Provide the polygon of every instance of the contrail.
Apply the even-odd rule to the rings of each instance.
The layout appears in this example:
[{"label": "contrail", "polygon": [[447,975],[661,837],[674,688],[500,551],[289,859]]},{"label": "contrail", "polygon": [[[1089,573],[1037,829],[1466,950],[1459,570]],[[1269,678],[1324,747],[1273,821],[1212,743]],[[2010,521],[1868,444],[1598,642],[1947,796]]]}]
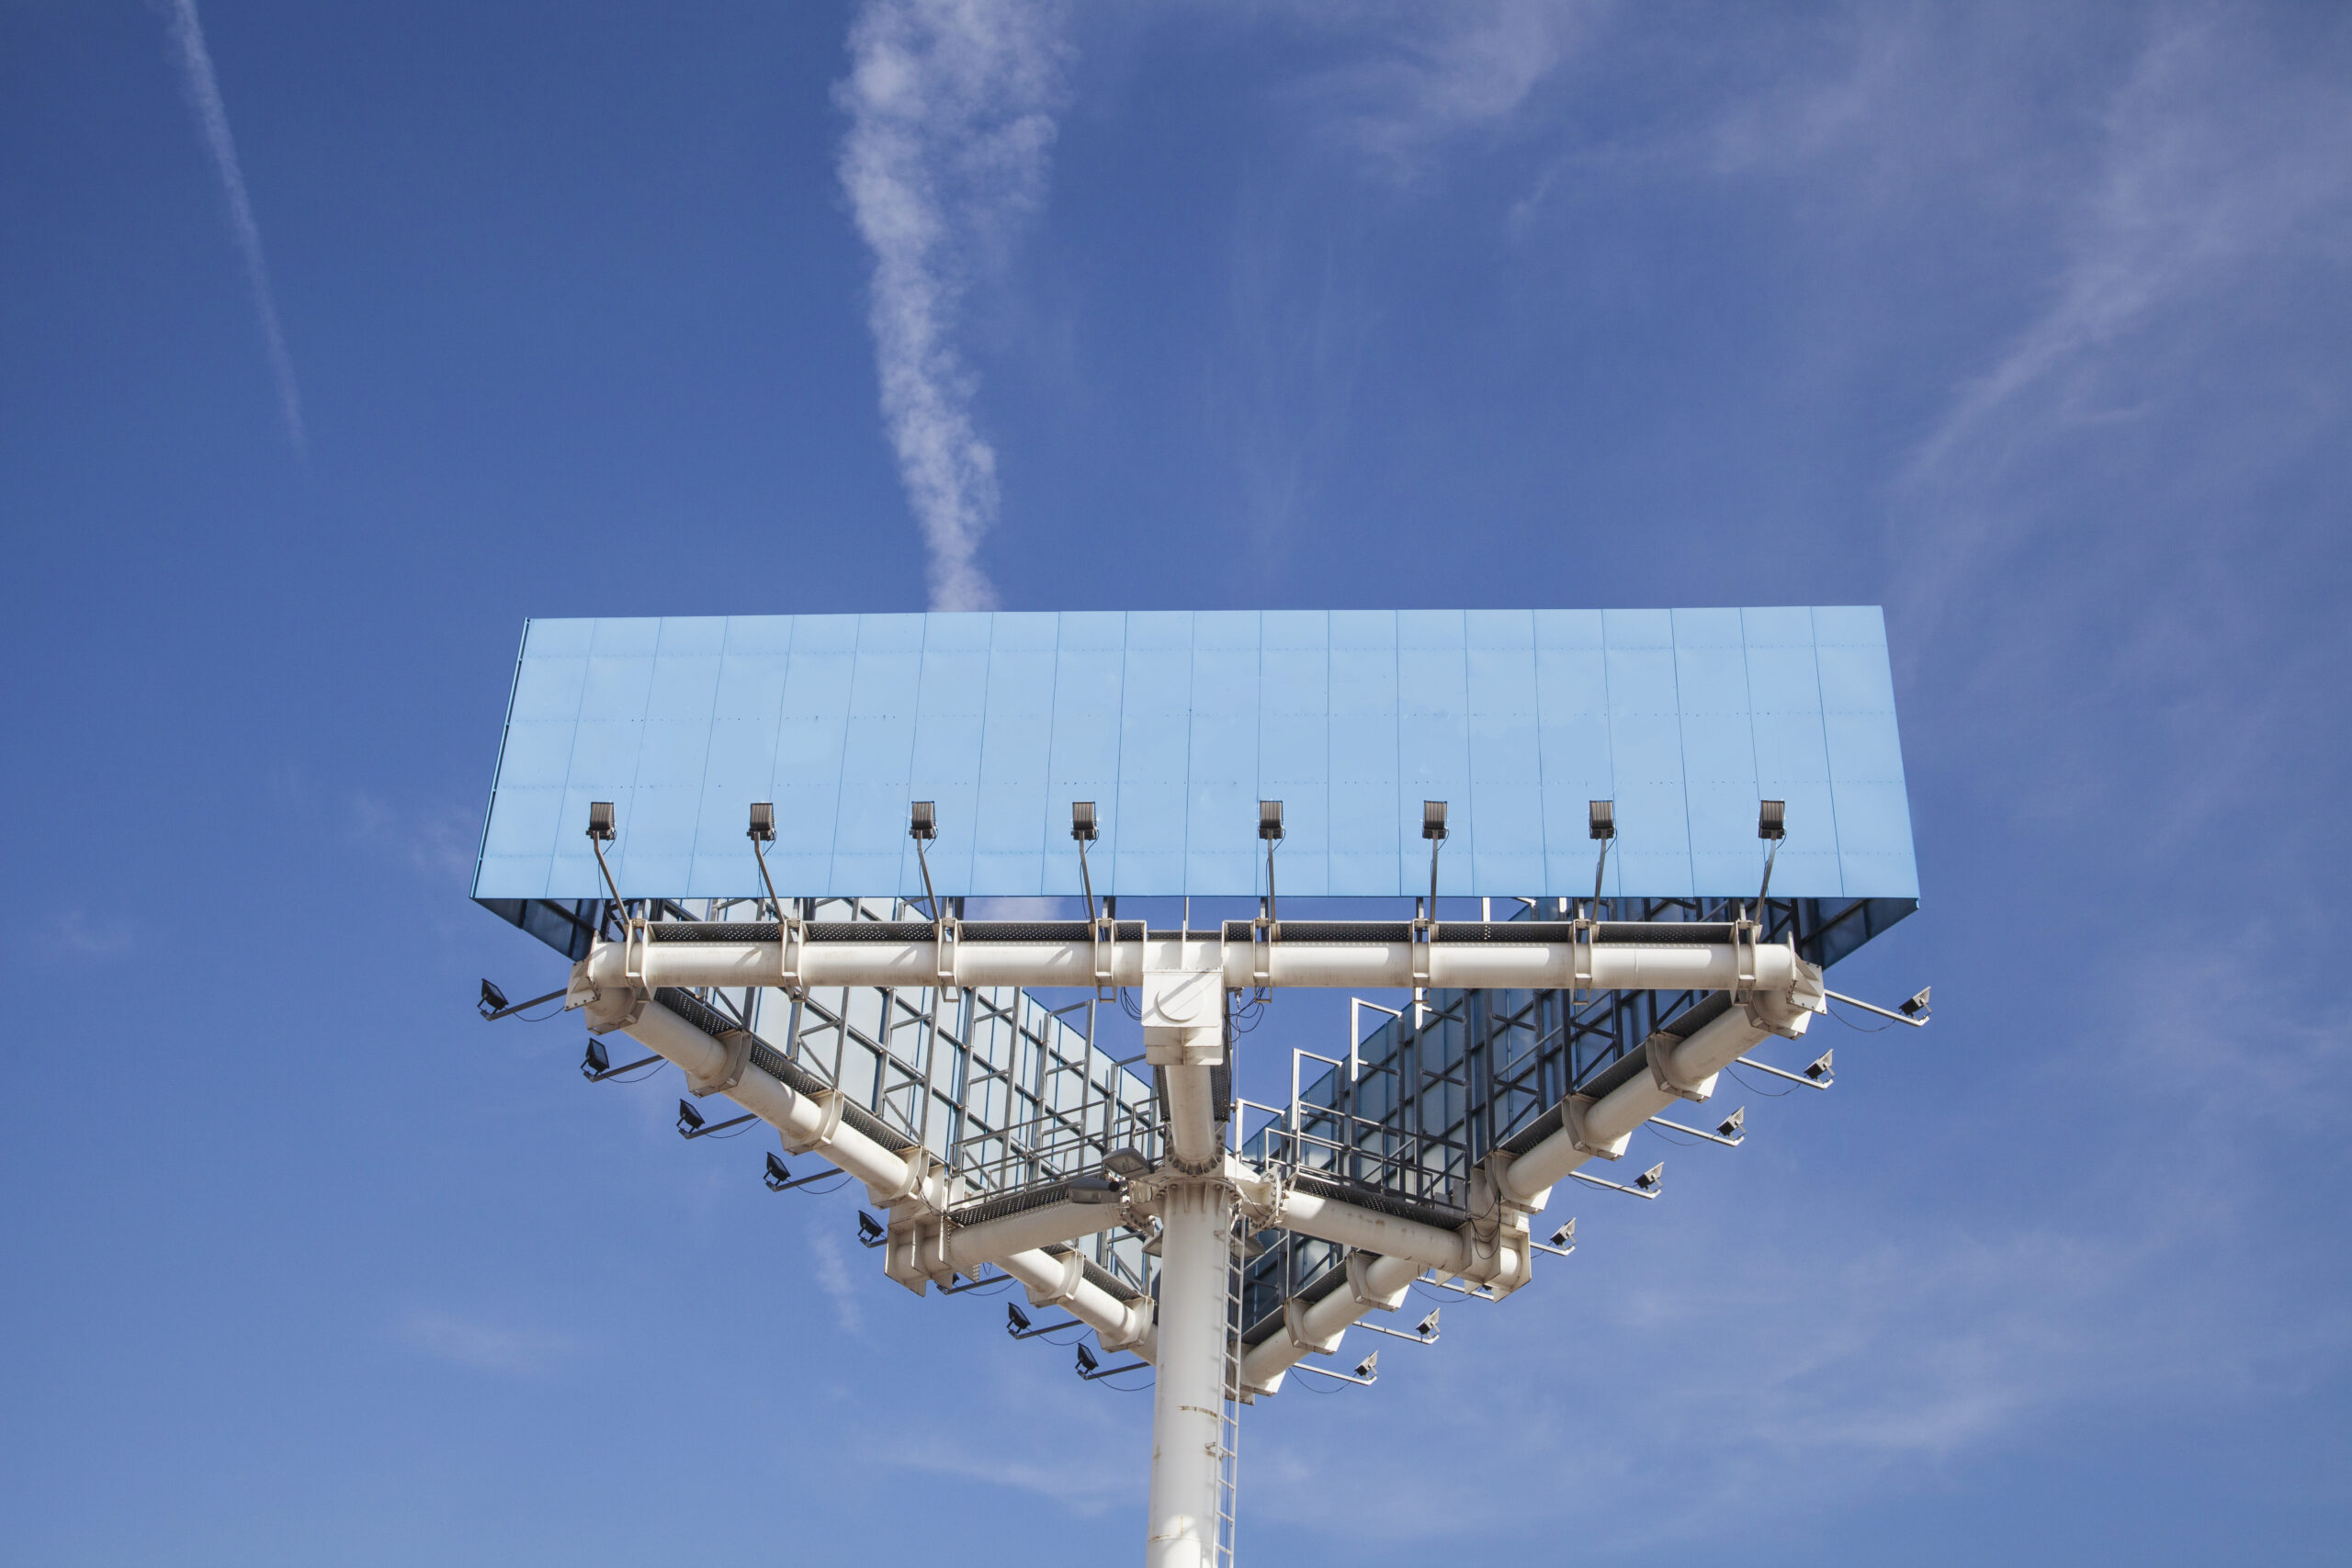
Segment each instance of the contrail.
[{"label": "contrail", "polygon": [[859,231],[875,255],[869,320],[876,344],[882,409],[907,493],[926,541],[930,605],[945,611],[993,607],[997,592],[976,558],[979,543],[998,514],[996,455],[976,429],[971,410],[977,382],[952,342],[958,305],[968,282],[1001,254],[1016,222],[1043,201],[1068,51],[1060,0],[867,0],[850,30],[851,73],[836,88],[836,101],[852,118],[838,170]]},{"label": "contrail", "polygon": [[232,225],[245,264],[289,436],[299,454],[306,446],[299,389],[274,301],[261,240],[194,0],[165,0],[167,19],[183,67],[184,89],[200,124],[209,152],[220,175],[230,210]]}]

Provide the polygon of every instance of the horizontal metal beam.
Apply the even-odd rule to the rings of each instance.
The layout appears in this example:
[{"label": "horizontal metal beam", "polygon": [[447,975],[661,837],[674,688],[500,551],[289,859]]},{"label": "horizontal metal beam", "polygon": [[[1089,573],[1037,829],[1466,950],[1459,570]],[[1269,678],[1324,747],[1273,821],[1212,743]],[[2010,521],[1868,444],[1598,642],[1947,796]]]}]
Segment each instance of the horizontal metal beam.
[{"label": "horizontal metal beam", "polygon": [[1800,974],[1793,946],[1754,941],[1755,929],[1694,923],[1686,941],[1668,923],[1637,927],[1643,940],[1611,940],[1602,922],[1558,922],[1547,927],[1559,940],[1502,941],[1449,939],[1442,923],[1429,941],[1411,940],[1410,929],[1366,923],[1359,939],[1340,924],[1317,924],[1314,940],[1239,940],[1234,934],[1181,937],[1169,932],[1098,946],[1084,940],[1005,941],[977,924],[956,927],[944,945],[929,926],[921,939],[830,941],[816,938],[686,940],[650,936],[642,925],[622,942],[600,942],[583,962],[582,978],[595,987],[1090,987],[1103,974],[1116,986],[1140,986],[1147,968],[1213,968],[1226,987],[1532,988],[1623,990],[1787,990]]}]

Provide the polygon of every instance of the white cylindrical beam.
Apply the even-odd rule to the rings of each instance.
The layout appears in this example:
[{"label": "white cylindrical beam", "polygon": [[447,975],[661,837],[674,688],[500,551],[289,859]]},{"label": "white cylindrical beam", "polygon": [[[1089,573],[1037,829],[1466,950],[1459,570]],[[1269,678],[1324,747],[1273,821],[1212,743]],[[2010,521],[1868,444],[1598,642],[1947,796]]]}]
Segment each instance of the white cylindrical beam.
[{"label": "white cylindrical beam", "polygon": [[1215,1568],[1217,1543],[1227,1346],[1227,1298],[1234,1201],[1233,1190],[1219,1182],[1185,1182],[1165,1189],[1159,1201],[1162,1238],[1147,1568]]},{"label": "white cylindrical beam", "polygon": [[[1310,1218],[1303,1209],[1293,1229],[1376,1253],[1364,1277],[1367,1294],[1384,1297],[1402,1290],[1427,1267],[1455,1269],[1433,1258],[1416,1260],[1402,1231],[1385,1248],[1369,1234],[1338,1235],[1340,1225],[1362,1226],[1354,1215]],[[1770,1033],[1751,1021],[1744,1009],[1734,1007],[1676,1047],[1671,1062],[1672,1074],[1679,1082],[1696,1082],[1723,1070]],[[1516,1160],[1498,1167],[1498,1184],[1508,1197],[1521,1203],[1540,1202],[1549,1189],[1593,1156],[1577,1146],[1566,1127]],[[1672,1105],[1678,1097],[1657,1088],[1650,1074],[1642,1074],[1599,1100],[1585,1114],[1586,1142],[1613,1142]],[[1307,1342],[1326,1343],[1374,1309],[1345,1286],[1312,1304],[1302,1316],[1301,1335]],[[1286,1333],[1277,1333],[1247,1352],[1242,1370],[1245,1385],[1262,1390],[1306,1354]],[[1807,1017],[1800,1014],[1792,1027],[1802,1034]],[[1305,1195],[1285,1194],[1285,1209]],[[1458,1233],[1440,1233],[1461,1244]]]},{"label": "white cylindrical beam", "polygon": [[[1741,985],[1740,952],[1730,942],[1557,943],[1450,943],[1441,940],[1426,948],[1428,985],[1444,988],[1731,989]],[[782,983],[777,942],[599,942],[587,960],[587,976],[595,986],[758,987]],[[1272,987],[1375,988],[1414,987],[1414,948],[1406,942],[1283,942],[1256,947],[1239,942],[1224,944],[1221,964],[1226,987],[1244,990],[1257,984],[1255,964],[1263,961]],[[935,942],[810,942],[794,949],[797,980],[802,986],[924,987],[942,981]],[[963,987],[1075,987],[1093,984],[1093,950],[1085,942],[959,942],[952,944],[952,984]],[[1785,991],[1797,976],[1795,953],[1784,943],[1753,947],[1755,987]],[[1124,987],[1142,984],[1145,943],[1126,942],[1114,952],[1114,982]]]},{"label": "white cylindrical beam", "polygon": [[[1301,1326],[1303,1337],[1311,1343],[1336,1343],[1339,1336],[1374,1309],[1370,1303],[1359,1301],[1349,1286],[1344,1285],[1306,1308]],[[1279,1331],[1247,1352],[1241,1370],[1241,1381],[1248,1388],[1265,1389],[1304,1357],[1306,1351],[1287,1334]],[[1403,1258],[1385,1255],[1373,1259],[1363,1278],[1368,1293],[1387,1298],[1404,1291],[1423,1270],[1423,1265]]]},{"label": "white cylindrical beam", "polygon": [[[775,1127],[788,1146],[812,1149],[865,1186],[876,1201],[887,1201],[909,1186],[909,1159],[847,1124],[838,1124],[827,1134],[825,1109],[815,1100],[754,1068],[746,1067],[739,1082],[725,1096]],[[728,1053],[718,1042],[656,1001],[647,1000],[638,1018],[617,1031],[684,1068],[691,1077],[707,1079],[724,1071]],[[936,1207],[948,1198],[944,1180],[935,1171],[922,1182],[922,1197]]]},{"label": "white cylindrical beam", "polygon": [[1094,1204],[1060,1201],[999,1219],[951,1229],[946,1238],[946,1260],[960,1272],[971,1275],[982,1263],[1000,1263],[1009,1254],[1040,1249],[1050,1245],[1073,1242],[1122,1224],[1121,1210],[1117,1203]]},{"label": "white cylindrical beam", "polygon": [[[1069,1269],[1063,1258],[1040,1250],[1047,1243],[1072,1240],[1117,1223],[1116,1206],[1062,1204],[1014,1218],[1032,1221],[1025,1235],[978,1226],[950,1237],[951,1258],[967,1274],[983,1262],[995,1264],[1030,1291],[1034,1299],[1052,1300],[1094,1330],[1104,1347],[1151,1359],[1148,1303],[1125,1302],[1082,1278],[1066,1291]],[[890,1190],[906,1180],[907,1160],[851,1126],[838,1125],[825,1137],[823,1107],[758,1070],[750,1068],[726,1096],[772,1124],[793,1146],[808,1146],[873,1190]],[[648,1001],[638,1019],[618,1031],[695,1075],[707,1078],[724,1069],[726,1052],[719,1043],[658,1003]],[[945,1191],[936,1179],[926,1183],[925,1199],[935,1206],[944,1201]],[[968,1257],[956,1248],[956,1239],[978,1237]]]},{"label": "white cylindrical beam", "polygon": [[1272,1216],[1275,1226],[1351,1249],[1412,1261],[1416,1272],[1425,1268],[1458,1274],[1470,1265],[1469,1245],[1459,1232],[1394,1216],[1342,1201],[1286,1188]]},{"label": "white cylindrical beam", "polygon": [[1164,1068],[1168,1085],[1170,1152],[1180,1169],[1204,1174],[1220,1162],[1224,1145],[1218,1130],[1225,1121],[1215,1102],[1212,1068],[1205,1066],[1170,1066]]},{"label": "white cylindrical beam", "polygon": [[1125,1302],[1080,1277],[1073,1288],[1066,1288],[1069,1267],[1066,1258],[1035,1249],[988,1259],[1023,1286],[1034,1304],[1056,1303],[1093,1330],[1105,1350],[1129,1353],[1151,1362],[1156,1355],[1148,1302]]},{"label": "white cylindrical beam", "polygon": [[[1753,1022],[1744,1008],[1735,1006],[1705,1025],[1675,1048],[1671,1061],[1673,1076],[1683,1083],[1695,1083],[1719,1072],[1770,1033]],[[1521,1203],[1539,1203],[1547,1190],[1594,1156],[1577,1145],[1572,1128],[1565,1125],[1499,1171],[1498,1184],[1507,1197]],[[1625,1082],[1590,1106],[1584,1113],[1584,1142],[1588,1146],[1610,1143],[1629,1134],[1674,1104],[1679,1097],[1659,1088],[1651,1074],[1644,1073]]]}]

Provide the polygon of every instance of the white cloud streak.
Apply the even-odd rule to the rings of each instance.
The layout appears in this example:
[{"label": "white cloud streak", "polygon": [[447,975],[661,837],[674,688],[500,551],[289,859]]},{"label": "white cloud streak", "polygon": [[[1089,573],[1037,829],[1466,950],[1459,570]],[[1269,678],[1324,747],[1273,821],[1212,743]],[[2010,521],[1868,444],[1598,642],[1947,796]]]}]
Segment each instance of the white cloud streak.
[{"label": "white cloud streak", "polygon": [[[2148,322],[2237,282],[2246,264],[2271,261],[2300,234],[2341,247],[2352,152],[2352,104],[2342,92],[2309,90],[2236,57],[2215,37],[2230,24],[2219,13],[2200,13],[2159,28],[2103,118],[2109,156],[2064,236],[2065,263],[2047,310],[2013,340],[1992,368],[1962,391],[1917,457],[1911,479],[1930,484],[1963,463],[2005,462],[2018,445],[2041,442],[2126,412],[2095,380],[2098,356]],[[2246,78],[2264,79],[2262,93],[2241,94]]]},{"label": "white cloud streak", "polygon": [[1394,175],[1408,178],[1426,173],[1432,152],[1457,135],[1507,121],[1521,109],[1539,85],[1585,42],[1609,7],[1597,0],[1481,0],[1442,6],[1308,3],[1299,7],[1308,24],[1349,38],[1354,58],[1310,79],[1306,92],[1329,132]]},{"label": "white cloud streak", "polygon": [[260,234],[231,131],[215,70],[193,0],[166,0],[165,17],[182,69],[183,87],[221,181],[233,234],[244,263],[288,435],[298,452],[304,450],[306,439],[299,388],[274,299]]},{"label": "white cloud streak", "polygon": [[483,1323],[430,1310],[412,1313],[398,1328],[401,1340],[431,1356],[467,1368],[509,1377],[534,1377],[545,1374],[580,1350],[579,1340],[567,1334],[528,1327],[515,1328]]},{"label": "white cloud streak", "polygon": [[1067,60],[1062,7],[1050,0],[867,0],[850,32],[851,70],[835,96],[852,120],[838,168],[857,229],[874,255],[869,320],[876,344],[881,407],[905,489],[927,546],[930,604],[939,610],[987,609],[999,600],[978,559],[980,543],[999,515],[997,457],[972,416],[978,381],[955,342],[962,305],[972,282],[999,259],[1017,223],[1043,203]]},{"label": "white cloud streak", "polygon": [[855,1288],[836,1241],[829,1233],[814,1232],[810,1240],[816,1281],[831,1304],[842,1331],[854,1336],[861,1332],[862,1313]]}]

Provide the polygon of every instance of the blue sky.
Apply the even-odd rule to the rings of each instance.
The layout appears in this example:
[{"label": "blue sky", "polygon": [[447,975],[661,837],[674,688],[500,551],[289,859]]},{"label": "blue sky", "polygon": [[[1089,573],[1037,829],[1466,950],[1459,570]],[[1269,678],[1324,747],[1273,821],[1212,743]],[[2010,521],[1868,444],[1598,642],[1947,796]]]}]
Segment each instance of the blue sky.
[{"label": "blue sky", "polygon": [[2339,1561],[2349,1538],[2343,941],[2328,911],[2346,880],[2352,28],[2335,6],[203,6],[129,4],[8,0],[0,9],[0,513],[8,547],[5,890],[20,984],[3,1042],[0,1535],[23,1562],[246,1563],[824,1561],[863,1548],[981,1562],[1125,1557],[1137,1545],[1146,1401],[1077,1384],[1056,1352],[1004,1341],[990,1303],[915,1302],[848,1247],[848,1203],[763,1193],[750,1145],[679,1145],[665,1087],[583,1089],[574,1024],[481,1026],[474,979],[554,984],[556,962],[464,897],[516,639],[525,615],[923,608],[1884,604],[1896,665],[1925,907],[1838,977],[1868,995],[1938,987],[1928,1034],[1837,1038],[1838,1092],[1753,1103],[1737,1156],[1680,1155],[1666,1201],[1580,1203],[1581,1250],[1507,1307],[1452,1310],[1440,1349],[1385,1356],[1377,1391],[1282,1397],[1245,1423],[1242,1548],[1255,1557],[1398,1564],[1460,1551],[1620,1562]]}]

